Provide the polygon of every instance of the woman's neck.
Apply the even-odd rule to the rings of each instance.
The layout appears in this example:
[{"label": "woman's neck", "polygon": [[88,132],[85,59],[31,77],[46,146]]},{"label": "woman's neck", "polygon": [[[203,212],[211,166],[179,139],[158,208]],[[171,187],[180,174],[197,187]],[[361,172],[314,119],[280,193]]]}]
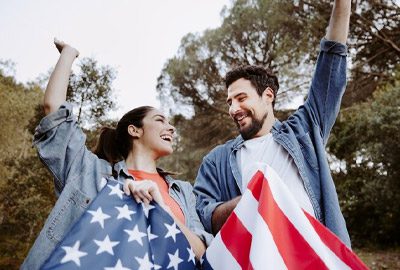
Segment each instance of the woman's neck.
[{"label": "woman's neck", "polygon": [[151,158],[151,155],[142,154],[135,152],[131,151],[125,161],[128,169],[137,170],[153,173],[157,172],[156,167],[156,162],[152,156]]}]

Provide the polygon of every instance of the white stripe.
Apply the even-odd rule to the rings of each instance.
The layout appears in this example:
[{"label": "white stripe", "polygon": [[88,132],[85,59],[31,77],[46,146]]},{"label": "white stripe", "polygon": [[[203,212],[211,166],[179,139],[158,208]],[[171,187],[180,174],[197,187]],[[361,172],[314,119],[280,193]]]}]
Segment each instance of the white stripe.
[{"label": "white stripe", "polygon": [[213,268],[215,270],[224,270],[228,269],[237,270],[235,269],[240,270],[241,268],[240,266],[232,255],[227,249],[221,238],[220,233],[218,233],[206,251],[206,256],[208,261]]},{"label": "white stripe", "polygon": [[326,265],[330,269],[351,269],[324,244],[296,201],[292,194],[285,185],[284,186],[279,177],[272,168],[267,165],[265,165],[261,171],[264,171],[264,176],[268,181],[274,198],[279,207],[290,221],[296,228],[303,237],[314,250],[316,253]]},{"label": "white stripe", "polygon": [[250,260],[254,269],[287,269],[287,268],[276,246],[269,229],[265,222],[258,212],[258,202],[250,191],[246,190],[234,211],[240,220],[246,228],[253,236],[250,251]]}]

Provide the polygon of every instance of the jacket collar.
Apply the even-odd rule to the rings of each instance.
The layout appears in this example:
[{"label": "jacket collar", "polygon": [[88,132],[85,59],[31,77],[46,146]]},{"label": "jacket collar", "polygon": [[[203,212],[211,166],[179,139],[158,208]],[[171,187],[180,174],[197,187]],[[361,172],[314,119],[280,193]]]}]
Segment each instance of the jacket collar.
[{"label": "jacket collar", "polygon": [[[120,175],[124,175],[126,179],[127,178],[135,179],[129,172],[125,162],[126,161],[122,160],[114,165],[114,170],[118,173],[118,177]],[[173,179],[171,176],[167,175],[163,177],[170,188],[174,186],[178,187],[177,180]],[[159,172],[163,172],[164,170],[160,168],[157,168],[158,173]]]}]

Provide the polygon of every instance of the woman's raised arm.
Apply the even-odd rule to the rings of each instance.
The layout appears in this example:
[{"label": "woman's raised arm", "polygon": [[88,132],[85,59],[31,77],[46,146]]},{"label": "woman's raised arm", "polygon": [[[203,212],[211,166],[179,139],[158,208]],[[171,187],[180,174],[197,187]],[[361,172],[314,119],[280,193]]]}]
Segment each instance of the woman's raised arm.
[{"label": "woman's raised arm", "polygon": [[51,75],[45,92],[44,99],[44,110],[46,115],[53,112],[57,110],[64,101],[65,103],[68,84],[69,78],[73,61],[77,58],[79,54],[78,50],[63,42],[56,39],[54,39],[54,43],[60,54],[58,61]]}]

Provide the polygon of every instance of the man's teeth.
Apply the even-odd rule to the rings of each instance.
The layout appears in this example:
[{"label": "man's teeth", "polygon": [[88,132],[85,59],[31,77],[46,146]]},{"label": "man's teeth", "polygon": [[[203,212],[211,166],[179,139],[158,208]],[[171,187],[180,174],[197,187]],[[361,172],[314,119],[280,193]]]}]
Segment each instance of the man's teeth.
[{"label": "man's teeth", "polygon": [[244,119],[247,115],[243,115],[239,117],[238,116],[237,121],[240,121]]}]

